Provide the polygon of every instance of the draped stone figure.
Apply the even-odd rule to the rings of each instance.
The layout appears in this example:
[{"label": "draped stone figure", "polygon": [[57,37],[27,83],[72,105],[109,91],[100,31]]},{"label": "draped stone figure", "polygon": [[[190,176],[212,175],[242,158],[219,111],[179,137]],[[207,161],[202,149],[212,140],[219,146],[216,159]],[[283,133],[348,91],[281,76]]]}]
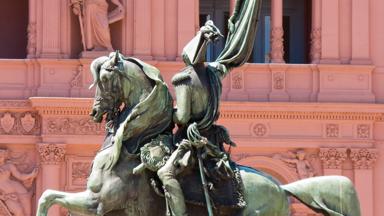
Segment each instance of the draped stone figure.
[{"label": "draped stone figure", "polygon": [[74,14],[78,16],[81,30],[83,47],[84,51],[111,51],[113,50],[111,42],[111,38],[109,25],[120,20],[124,17],[124,8],[119,0],[111,0],[112,3],[117,6],[113,11],[109,12],[108,8],[109,8],[108,2],[105,0],[71,0]]}]

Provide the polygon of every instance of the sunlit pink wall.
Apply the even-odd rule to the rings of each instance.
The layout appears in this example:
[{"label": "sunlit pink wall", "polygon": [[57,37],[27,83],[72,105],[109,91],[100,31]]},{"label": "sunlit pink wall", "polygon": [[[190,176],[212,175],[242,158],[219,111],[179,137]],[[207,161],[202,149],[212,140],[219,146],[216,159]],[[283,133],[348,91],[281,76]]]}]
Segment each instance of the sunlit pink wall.
[{"label": "sunlit pink wall", "polygon": [[[312,18],[313,53],[320,57],[311,64],[247,64],[235,70],[224,80],[220,123],[227,127],[239,147],[232,149],[233,159],[243,164],[255,167],[269,173],[285,184],[300,179],[297,168],[278,159],[303,149],[316,175],[340,174],[353,179],[360,197],[364,216],[379,216],[384,215],[384,140],[384,67],[384,2],[380,0],[312,0]],[[26,59],[0,59],[0,147],[10,150],[9,159],[24,173],[30,172],[33,167],[40,167],[34,186],[28,189],[35,194],[31,200],[33,211],[41,192],[48,188],[69,191],[78,191],[84,188],[89,165],[103,138],[103,127],[92,123],[87,115],[92,102],[93,91],[87,89],[92,80],[88,69],[92,59],[78,58],[81,48],[78,22],[68,6],[70,0],[29,0],[29,46]],[[199,1],[173,0],[123,0],[126,10],[125,19],[111,27],[113,45],[127,55],[143,59],[159,68],[173,93],[170,78],[185,66],[179,61],[182,48],[192,38],[199,27]],[[39,150],[47,148],[47,143],[64,154],[52,161]],[[292,215],[313,215],[309,210],[294,201]],[[64,215],[66,210],[54,208],[49,215]],[[280,10],[275,10],[276,17]]]}]

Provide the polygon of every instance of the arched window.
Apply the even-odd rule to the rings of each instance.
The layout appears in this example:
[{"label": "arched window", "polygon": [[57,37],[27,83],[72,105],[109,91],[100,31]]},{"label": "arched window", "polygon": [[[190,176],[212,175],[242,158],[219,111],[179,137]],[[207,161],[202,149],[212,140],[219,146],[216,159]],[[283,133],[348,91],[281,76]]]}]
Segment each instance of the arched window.
[{"label": "arched window", "polygon": [[0,27],[1,31],[0,36],[0,58],[19,59],[26,58],[27,38],[28,14],[28,0],[15,0],[11,1],[3,1],[0,8]]}]

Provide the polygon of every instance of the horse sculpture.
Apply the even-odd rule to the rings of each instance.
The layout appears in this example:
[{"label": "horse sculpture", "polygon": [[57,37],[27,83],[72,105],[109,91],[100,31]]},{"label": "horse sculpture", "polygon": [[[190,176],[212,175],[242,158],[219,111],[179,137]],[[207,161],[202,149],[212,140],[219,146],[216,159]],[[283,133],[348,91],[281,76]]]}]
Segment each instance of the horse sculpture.
[{"label": "horse sculpture", "polygon": [[[129,215],[140,216],[163,215],[170,211],[165,202],[164,195],[156,184],[156,169],[162,167],[175,146],[173,130],[173,101],[167,86],[156,68],[137,59],[124,57],[117,52],[92,61],[91,67],[96,93],[91,116],[95,122],[101,122],[106,115],[107,135],[101,149],[95,157],[85,191],[77,193],[68,193],[51,190],[45,191],[39,200],[37,216],[46,216],[49,208],[56,204],[68,209],[73,214],[122,216]],[[236,179],[241,179],[241,205],[230,206],[213,203],[213,215],[276,216],[288,216],[290,212],[289,196],[293,196],[314,210],[328,216],[360,216],[359,202],[351,181],[345,177],[333,176],[310,178],[285,185],[281,185],[269,175],[248,167],[231,164],[236,170]],[[204,61],[207,44],[221,34],[210,21],[186,47],[183,57],[189,69],[196,73],[191,82],[200,82],[206,70],[215,73],[215,77],[209,75],[207,85],[216,90],[206,91],[209,102],[214,102],[210,123],[216,119],[221,91],[221,81],[232,68],[240,66],[245,63],[252,51],[256,30],[257,17],[261,6],[261,0],[236,0],[235,12],[229,21],[229,32],[225,48],[215,62],[207,64]],[[168,153],[152,166],[142,162],[146,160],[142,153],[149,146],[159,147]],[[195,191],[202,191],[198,181],[191,183],[188,177],[179,176],[179,182],[187,183],[189,191],[185,195],[193,194],[202,197],[208,193],[215,193],[215,187],[208,190],[205,183],[204,195]],[[207,215],[207,209],[203,202],[196,202],[186,199],[188,215]],[[176,87],[177,99],[186,98],[186,94],[178,92]],[[192,177],[199,174],[192,172]],[[160,148],[154,148],[155,153]],[[199,168],[201,162],[199,153]],[[205,204],[210,207],[210,201]]]},{"label": "horse sculpture", "polygon": [[[96,91],[95,100],[91,114],[95,122],[102,122],[103,114],[107,114],[107,120],[112,122],[102,148],[95,157],[85,191],[77,193],[69,193],[52,190],[45,191],[39,200],[36,216],[46,216],[50,207],[55,204],[62,206],[74,214],[123,216],[134,215],[140,216],[163,215],[166,211],[166,206],[163,197],[159,196],[151,185],[150,179],[156,174],[147,169],[136,175],[132,172],[141,162],[137,154],[143,145],[159,137],[171,135],[172,127],[172,100],[166,84],[164,83],[158,70],[152,66],[133,58],[125,58],[117,52],[107,57],[100,57],[91,63],[91,70],[94,76]],[[242,179],[244,190],[244,199],[247,204],[244,208],[232,211],[218,207],[215,211],[215,215],[285,216],[290,214],[289,196],[293,196],[314,210],[328,216],[360,216],[359,203],[356,192],[350,180],[344,177],[336,176],[318,177],[302,180],[286,185],[281,185],[270,176],[257,170],[239,165],[240,175]],[[207,215],[205,206],[187,204],[189,215]]]}]

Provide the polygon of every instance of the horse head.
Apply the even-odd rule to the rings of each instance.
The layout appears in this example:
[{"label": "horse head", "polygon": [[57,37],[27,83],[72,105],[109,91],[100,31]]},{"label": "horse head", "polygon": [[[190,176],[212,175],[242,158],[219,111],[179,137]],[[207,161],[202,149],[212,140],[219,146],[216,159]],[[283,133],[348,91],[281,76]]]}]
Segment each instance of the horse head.
[{"label": "horse head", "polygon": [[121,81],[123,74],[122,70],[123,64],[118,50],[115,52],[110,54],[109,57],[104,56],[96,59],[91,63],[90,69],[93,76],[94,82],[89,88],[96,87],[96,91],[93,106],[90,115],[96,123],[100,123],[103,119],[104,114],[107,114],[107,120],[111,120],[111,119],[118,111],[123,102],[123,91]]}]

